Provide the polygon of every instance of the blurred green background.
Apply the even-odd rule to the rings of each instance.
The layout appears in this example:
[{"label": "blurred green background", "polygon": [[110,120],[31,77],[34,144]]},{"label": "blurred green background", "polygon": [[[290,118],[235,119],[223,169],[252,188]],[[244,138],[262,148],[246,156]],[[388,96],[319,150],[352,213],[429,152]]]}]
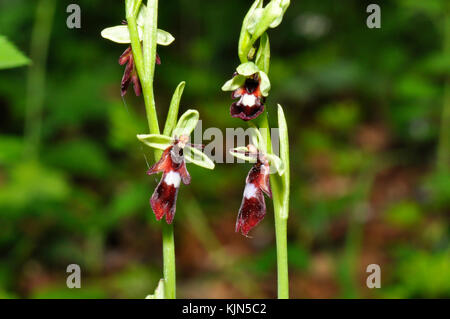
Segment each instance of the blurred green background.
[{"label": "blurred green background", "polygon": [[[292,174],[291,205],[288,230],[291,298],[399,298],[450,297],[450,254],[449,243],[450,187],[449,159],[450,145],[450,15],[447,1],[380,1],[382,29],[366,28],[366,6],[373,1],[337,1],[293,0],[281,26],[269,33],[272,45],[271,94],[266,104],[272,124],[276,125],[275,103],[283,104],[290,129]],[[116,61],[126,47],[100,38],[102,28],[119,24],[125,15],[122,1],[77,1],[81,8],[81,29],[66,28],[66,8],[72,1],[0,0],[0,31],[33,61],[32,66],[0,70],[0,298],[143,298],[152,292],[162,274],[161,228],[147,203],[160,176],[147,176],[144,151],[134,134],[147,132],[143,102],[129,91],[124,104],[120,96],[120,81],[124,69]],[[249,164],[218,164],[213,172],[188,164],[192,185],[181,187],[175,221],[178,298],[206,298],[276,297],[276,259],[271,201],[267,200],[268,214],[248,239],[233,231]],[[176,85],[184,79],[187,83],[180,110],[196,107],[200,112],[204,127],[245,127],[243,121],[229,117],[230,96],[219,89],[238,65],[237,44],[242,18],[252,2],[240,0],[160,0],[159,25],[177,38],[171,46],[157,49],[163,63],[156,67],[156,101],[161,124]],[[82,268],[82,289],[66,288],[66,265],[76,263]],[[381,289],[368,289],[366,267],[373,263],[381,266]]]}]

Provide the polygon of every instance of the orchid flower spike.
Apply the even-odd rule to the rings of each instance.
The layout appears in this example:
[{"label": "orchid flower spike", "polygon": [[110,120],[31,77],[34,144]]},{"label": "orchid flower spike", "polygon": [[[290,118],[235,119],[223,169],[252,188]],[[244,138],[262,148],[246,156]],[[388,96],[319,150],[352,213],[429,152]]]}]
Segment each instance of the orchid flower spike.
[{"label": "orchid flower spike", "polygon": [[161,172],[163,173],[162,177],[153,194],[150,199],[150,203],[157,220],[161,220],[165,215],[167,224],[172,224],[176,209],[176,203],[178,192],[181,182],[186,185],[190,184],[191,178],[186,168],[186,162],[191,163],[209,169],[214,169],[214,164],[211,159],[200,150],[198,146],[189,143],[189,136],[198,123],[199,115],[198,111],[194,110],[187,110],[180,118],[176,126],[173,130],[171,136],[156,134],[143,134],[136,136],[139,140],[148,146],[154,148],[159,149],[164,151],[159,161],[150,168],[146,174],[150,175]]}]

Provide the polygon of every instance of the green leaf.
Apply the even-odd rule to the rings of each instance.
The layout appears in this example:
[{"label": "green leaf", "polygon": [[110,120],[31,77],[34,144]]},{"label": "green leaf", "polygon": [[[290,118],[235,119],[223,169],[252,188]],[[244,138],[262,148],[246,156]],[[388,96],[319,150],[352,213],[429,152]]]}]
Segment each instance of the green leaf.
[{"label": "green leaf", "polygon": [[193,147],[187,146],[184,149],[184,156],[187,162],[190,163],[209,169],[214,169],[215,165],[213,161],[205,154],[201,151]]},{"label": "green leaf", "polygon": [[189,136],[195,128],[198,122],[199,118],[199,112],[196,110],[190,109],[185,112],[180,118],[175,128],[172,133],[172,136],[175,137],[185,136]]},{"label": "green leaf", "polygon": [[165,299],[164,296],[165,292],[164,291],[164,279],[160,279],[156,288],[154,292],[154,294],[150,295],[147,296],[146,299]]},{"label": "green leaf", "polygon": [[246,154],[244,154],[249,152],[248,148],[245,146],[241,146],[229,150],[229,153],[233,156],[239,159],[253,163],[254,163],[257,161],[257,157],[255,155],[251,156]]},{"label": "green leaf", "polygon": [[0,69],[4,69],[18,67],[30,64],[30,59],[26,57],[23,53],[18,50],[15,45],[10,42],[6,37],[0,35]]},{"label": "green leaf", "polygon": [[271,88],[271,84],[269,79],[266,73],[262,71],[259,72],[260,79],[261,77],[260,88],[261,94],[266,97],[267,97]]},{"label": "green leaf", "polygon": [[179,108],[180,101],[185,87],[185,83],[183,80],[177,87],[172,97],[168,113],[166,120],[164,129],[163,134],[167,136],[171,136],[172,131],[176,125],[177,120],[178,116]]},{"label": "green leaf", "polygon": [[256,60],[255,59],[256,64],[259,69],[267,74],[269,73],[270,59],[270,47],[269,38],[266,32],[261,36],[259,48],[257,53]]},{"label": "green leaf", "polygon": [[246,78],[245,76],[238,74],[224,84],[221,89],[224,91],[233,91],[244,85]]},{"label": "green leaf", "polygon": [[238,74],[245,76],[247,76],[247,77],[259,72],[260,71],[259,69],[254,62],[247,62],[238,66],[236,70]]},{"label": "green leaf", "polygon": [[167,149],[172,143],[172,138],[169,137],[169,136],[157,134],[141,134],[137,135],[138,140],[139,140],[148,146],[152,148],[163,150]]}]

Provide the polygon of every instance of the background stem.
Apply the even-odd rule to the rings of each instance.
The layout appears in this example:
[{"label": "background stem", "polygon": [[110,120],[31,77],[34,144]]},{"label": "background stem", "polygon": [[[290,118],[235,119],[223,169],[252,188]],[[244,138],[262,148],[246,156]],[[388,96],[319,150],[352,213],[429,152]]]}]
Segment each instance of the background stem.
[{"label": "background stem", "polygon": [[[438,149],[437,166],[437,170],[441,172],[449,170],[450,164],[450,78],[447,72],[444,90],[443,107]],[[450,4],[447,3],[447,7],[446,14],[443,19],[444,37],[444,43],[443,47],[444,55],[450,55]]]},{"label": "background stem", "polygon": [[24,155],[29,158],[36,158],[38,155],[41,137],[42,117],[43,107],[45,96],[45,91],[46,63],[55,7],[55,0],[40,0],[37,6],[35,22],[33,27],[31,43],[31,56],[32,64],[29,69],[27,77],[27,95],[26,104],[25,127],[25,151]]}]

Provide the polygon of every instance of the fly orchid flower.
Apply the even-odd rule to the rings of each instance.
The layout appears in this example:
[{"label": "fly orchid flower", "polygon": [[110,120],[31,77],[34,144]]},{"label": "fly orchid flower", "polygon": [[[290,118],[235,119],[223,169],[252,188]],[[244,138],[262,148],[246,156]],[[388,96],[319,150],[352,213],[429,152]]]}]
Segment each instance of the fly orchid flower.
[{"label": "fly orchid flower", "polygon": [[[268,76],[270,60],[270,47],[269,40],[266,30],[269,28],[275,28],[281,23],[284,14],[291,0],[272,0],[263,8],[263,0],[255,0],[252,6],[244,19],[241,31],[238,50],[239,56],[242,64],[238,66],[232,78],[225,83],[222,87],[222,91],[232,91],[231,99],[240,99],[231,105],[230,110],[231,116],[247,121],[257,118],[264,110],[264,106],[265,100],[269,93],[271,86]],[[257,51],[253,46],[259,38],[259,47]],[[248,60],[253,60],[256,52],[256,57],[254,62]]]},{"label": "fly orchid flower", "polygon": [[233,91],[231,97],[235,99],[239,98],[239,100],[233,103],[230,108],[230,113],[232,117],[240,118],[245,121],[251,120],[259,116],[264,110],[264,102],[270,90],[270,82],[266,73],[258,68],[256,64],[252,62],[246,62],[237,67],[236,71],[232,78],[223,85],[222,90],[225,91]]},{"label": "fly orchid flower", "polygon": [[198,110],[187,110],[180,118],[176,126],[173,130],[171,136],[156,134],[146,134],[138,135],[137,138],[146,145],[153,148],[159,149],[164,151],[159,161],[150,168],[146,174],[150,175],[161,172],[164,173],[151,198],[150,203],[157,220],[161,220],[165,216],[167,224],[171,224],[175,215],[177,195],[181,182],[186,185],[190,184],[191,178],[186,168],[186,162],[191,163],[210,169],[214,169],[214,163],[201,151],[199,146],[188,143],[189,136],[197,124],[199,116]]},{"label": "fly orchid flower", "polygon": [[264,217],[266,213],[266,207],[263,193],[272,198],[269,176],[273,168],[277,171],[280,176],[284,174],[284,169],[280,158],[273,154],[267,154],[258,130],[255,129],[257,136],[253,140],[257,146],[250,144],[246,147],[238,147],[230,150],[230,154],[238,158],[255,163],[247,175],[243,196],[236,223],[235,230],[243,235],[248,237],[249,231],[255,227]]},{"label": "fly orchid flower", "polygon": [[[133,87],[136,95],[139,96],[141,93],[141,86],[138,73],[135,66],[131,44],[119,58],[119,64],[122,65],[126,64],[121,83],[121,96],[125,96],[130,83],[133,83]],[[104,29],[101,33],[102,37],[117,43],[124,44],[130,44],[131,42],[129,31],[125,21],[124,24]],[[138,16],[136,21],[139,37],[142,43],[144,31],[144,25],[146,17],[146,13],[147,9],[145,5],[141,4]],[[174,40],[174,37],[169,33],[163,30],[157,29],[157,44],[166,46],[171,44]],[[161,61],[158,55],[156,55],[156,64],[160,64]]]}]

